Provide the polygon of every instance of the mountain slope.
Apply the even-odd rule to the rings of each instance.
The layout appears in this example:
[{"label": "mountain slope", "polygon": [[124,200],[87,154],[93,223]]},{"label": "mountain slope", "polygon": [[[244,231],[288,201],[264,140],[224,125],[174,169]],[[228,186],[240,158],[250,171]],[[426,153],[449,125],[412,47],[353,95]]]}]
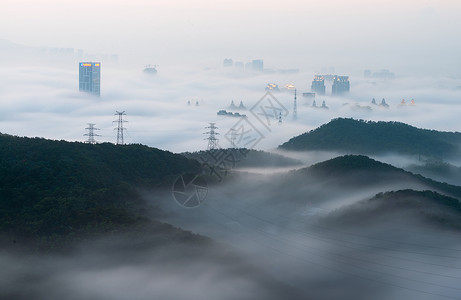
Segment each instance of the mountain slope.
[{"label": "mountain slope", "polygon": [[[260,179],[242,175],[242,179],[235,183],[240,191],[244,190],[252,195],[252,205],[269,206],[273,209],[290,214],[312,208],[317,208],[326,211],[372,197],[377,194],[392,191],[410,189],[420,191],[426,190],[436,192],[445,196],[461,200],[461,187],[439,182],[372,159],[361,155],[347,155],[328,160],[309,167],[291,171],[284,174],[276,174],[266,179]],[[266,181],[271,180],[269,185]]]},{"label": "mountain slope", "polygon": [[0,135],[0,232],[35,238],[59,236],[66,237],[77,235],[111,231],[136,225],[146,221],[142,214],[143,203],[137,192],[137,188],[151,188],[171,183],[171,179],[184,172],[196,172],[201,168],[198,162],[176,154],[140,145],[130,145],[116,146],[108,143],[93,145],[60,141],[54,141],[38,138],[22,138],[5,135]]},{"label": "mountain slope", "polygon": [[298,170],[292,172],[291,176],[296,177],[310,177],[319,180],[327,178],[339,184],[359,188],[361,187],[366,188],[372,186],[394,185],[403,186],[414,184],[455,197],[461,200],[461,187],[440,182],[418,175],[412,173],[385,163],[380,162],[363,155],[346,155],[338,157],[316,164],[310,167]]},{"label": "mountain slope", "polygon": [[361,201],[345,207],[336,210],[328,214],[323,221],[332,224],[343,226],[368,226],[372,224],[391,224],[397,220],[402,224],[412,221],[423,222],[428,225],[453,229],[457,230],[461,229],[461,203],[456,199],[439,194],[435,192],[428,191],[400,190],[384,193],[380,193],[370,199]]},{"label": "mountain slope", "polygon": [[442,161],[436,160],[433,161],[429,160],[422,164],[413,164],[405,167],[405,169],[413,173],[420,174],[423,176],[431,178],[438,181],[445,182],[452,184],[459,184],[461,181],[461,168],[451,164]]},{"label": "mountain slope", "polygon": [[287,142],[279,146],[281,149],[299,151],[308,150],[325,150],[344,151],[356,154],[373,154],[393,152],[402,154],[413,155],[420,155],[436,157],[442,157],[453,156],[460,153],[461,137],[461,133],[443,132],[432,130],[420,129],[403,123],[395,122],[377,122],[340,118],[331,121],[314,130],[292,138]]}]

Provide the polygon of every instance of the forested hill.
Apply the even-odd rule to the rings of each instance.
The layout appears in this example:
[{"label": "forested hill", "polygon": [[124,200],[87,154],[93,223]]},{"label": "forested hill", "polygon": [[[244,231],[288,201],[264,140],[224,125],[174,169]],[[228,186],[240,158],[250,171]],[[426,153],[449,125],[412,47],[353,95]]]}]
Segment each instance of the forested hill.
[{"label": "forested hill", "polygon": [[380,193],[370,199],[351,204],[331,212],[322,221],[330,224],[335,224],[344,228],[347,226],[368,226],[385,222],[388,224],[396,224],[396,226],[401,226],[401,222],[410,222],[416,219],[424,222],[425,225],[437,226],[442,228],[460,230],[461,228],[461,204],[458,199],[453,198],[431,191],[400,190]]},{"label": "forested hill", "polygon": [[369,154],[388,153],[390,152],[411,155],[421,155],[435,157],[444,157],[453,156],[461,153],[461,133],[443,132],[433,130],[421,129],[403,123],[395,122],[378,122],[358,120],[342,118],[336,118],[314,130],[292,138],[287,142],[278,147],[282,149],[298,151],[309,150],[321,150],[344,151],[356,154]]},{"label": "forested hill", "polygon": [[363,155],[346,155],[321,162],[307,168],[291,171],[291,178],[300,178],[301,181],[307,176],[312,179],[321,180],[329,179],[330,183],[336,181],[357,188],[366,188],[372,185],[383,185],[390,182],[406,184],[416,183],[420,186],[424,186],[428,190],[439,192],[454,198],[461,199],[461,186],[446,184],[404,170],[385,163],[380,162]]},{"label": "forested hill", "polygon": [[23,138],[0,134],[0,233],[12,233],[24,236],[42,237],[47,236],[64,235],[95,231],[106,231],[123,225],[136,223],[140,216],[136,214],[137,189],[141,187],[151,188],[160,185],[170,183],[179,173],[199,171],[200,166],[198,162],[180,155],[141,145],[115,145],[107,143],[93,145],[75,142],[53,141],[40,138]]}]

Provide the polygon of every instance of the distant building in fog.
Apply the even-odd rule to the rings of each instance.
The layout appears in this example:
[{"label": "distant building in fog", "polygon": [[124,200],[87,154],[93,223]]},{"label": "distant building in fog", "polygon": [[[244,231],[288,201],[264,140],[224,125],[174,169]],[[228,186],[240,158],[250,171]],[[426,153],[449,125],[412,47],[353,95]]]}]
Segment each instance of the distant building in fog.
[{"label": "distant building in fog", "polygon": [[395,74],[386,69],[383,69],[378,71],[372,72],[371,70],[367,69],[368,70],[364,70],[364,77],[367,78],[389,79],[393,79],[395,78]]},{"label": "distant building in fog", "polygon": [[350,87],[349,78],[348,76],[339,76],[335,75],[333,82],[332,89],[332,95],[338,95],[346,93],[350,91]]},{"label": "distant building in fog", "polygon": [[251,64],[252,70],[256,72],[263,72],[264,68],[263,64],[264,64],[262,59],[256,59],[258,60],[253,60]]},{"label": "distant building in fog", "polygon": [[244,70],[244,63],[240,61],[236,61],[234,65],[234,67],[235,71],[239,72],[243,72]]},{"label": "distant building in fog", "polygon": [[305,92],[307,93],[302,93],[302,96],[309,99],[315,99],[315,93],[311,92]]},{"label": "distant building in fog", "polygon": [[224,67],[233,67],[233,60],[229,58],[225,58],[227,59],[224,59],[223,64]]},{"label": "distant building in fog", "polygon": [[277,84],[273,83],[269,83],[269,85],[268,83],[265,89],[267,91],[274,91],[279,92],[280,90]]},{"label": "distant building in fog", "polygon": [[389,71],[390,70],[383,69],[382,70],[375,72],[373,72],[373,78],[388,79],[393,79],[395,78],[395,74],[394,73]]},{"label": "distant building in fog", "polygon": [[252,63],[250,62],[246,62],[245,65],[245,72],[251,72],[252,68]]},{"label": "distant building in fog", "polygon": [[79,90],[89,93],[96,96],[100,96],[100,62],[79,62]]},{"label": "distant building in fog", "polygon": [[311,91],[320,95],[324,95],[325,93],[325,80],[323,76],[321,75],[315,75],[311,87]]}]

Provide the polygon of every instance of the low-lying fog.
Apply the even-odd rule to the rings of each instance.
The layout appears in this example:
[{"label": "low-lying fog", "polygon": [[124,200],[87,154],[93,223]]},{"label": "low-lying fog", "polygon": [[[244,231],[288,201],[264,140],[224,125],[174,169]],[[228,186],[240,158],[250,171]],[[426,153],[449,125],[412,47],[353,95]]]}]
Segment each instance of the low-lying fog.
[{"label": "low-lying fog", "polygon": [[419,183],[391,181],[366,187],[343,187],[340,180],[326,181],[308,177],[290,184],[293,178],[282,175],[259,175],[243,174],[238,178],[234,178],[223,184],[209,187],[207,201],[202,206],[192,209],[183,209],[167,194],[147,197],[163,211],[162,220],[192,231],[209,236],[235,250],[261,269],[265,270],[280,281],[290,286],[305,299],[461,299],[461,263],[461,244],[458,239],[459,233],[424,218],[424,203],[417,207],[396,206],[366,220],[359,220],[362,216],[351,213],[350,207],[373,211],[376,204],[365,202],[379,192],[406,189],[424,190],[428,188]]},{"label": "low-lying fog", "polygon": [[[242,172],[231,173],[220,183],[209,184],[205,204],[195,208],[184,208],[175,201],[171,190],[145,192],[145,198],[154,207],[152,217],[189,231],[210,237],[218,243],[193,244],[172,242],[167,240],[160,244],[150,242],[142,236],[112,236],[94,244],[84,245],[66,254],[40,255],[27,255],[0,253],[0,296],[6,299],[204,299],[461,299],[461,245],[458,232],[449,224],[453,220],[459,224],[460,214],[418,198],[404,199],[405,204],[393,205],[378,198],[368,201],[378,193],[405,189],[426,190],[427,186],[409,177],[403,181],[401,177],[363,183],[360,177],[351,173],[347,178],[329,176],[320,178],[298,172],[275,172],[268,170],[265,175]],[[303,164],[312,164],[335,153],[305,153]],[[397,160],[397,156],[387,156],[391,160]]]},{"label": "low-lying fog", "polygon": [[[351,173],[346,178],[331,176],[321,178],[299,172],[283,172],[265,175],[238,172],[230,174],[220,183],[209,183],[205,204],[195,208],[184,208],[174,201],[172,190],[145,192],[145,198],[153,207],[152,217],[189,231],[210,237],[218,243],[195,244],[170,242],[167,238],[163,243],[152,243],[143,236],[124,236],[107,238],[94,244],[86,244],[66,254],[42,255],[27,255],[0,253],[0,297],[12,299],[230,299],[461,299],[461,245],[458,232],[449,223],[460,219],[459,214],[419,198],[402,199],[411,204],[391,205],[379,198],[368,201],[378,193],[405,189],[424,190],[429,187],[413,179],[400,177],[363,181]],[[309,153],[304,163],[315,162],[315,154]],[[331,155],[323,152],[322,159]]]}]

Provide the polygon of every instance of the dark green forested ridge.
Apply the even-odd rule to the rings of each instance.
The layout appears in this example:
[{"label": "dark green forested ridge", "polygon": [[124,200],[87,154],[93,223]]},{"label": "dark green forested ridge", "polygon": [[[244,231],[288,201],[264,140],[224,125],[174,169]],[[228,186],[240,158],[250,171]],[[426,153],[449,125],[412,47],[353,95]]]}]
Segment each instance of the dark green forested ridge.
[{"label": "dark green forested ridge", "polygon": [[306,150],[328,150],[345,151],[357,154],[365,154],[393,152],[411,155],[420,155],[436,157],[443,157],[456,155],[461,153],[461,133],[457,132],[442,132],[433,130],[421,129],[399,122],[379,122],[350,119],[346,118],[337,118],[313,130],[292,138],[287,142],[278,147],[283,149],[299,151]]},{"label": "dark green forested ridge", "polygon": [[0,134],[0,232],[33,237],[66,236],[80,233],[109,231],[119,227],[130,226],[143,221],[143,217],[137,213],[139,200],[137,188],[151,188],[168,183],[179,174],[186,172],[196,172],[201,168],[198,162],[180,155],[141,145],[128,145],[118,146],[107,143],[93,145],[75,142],[53,141],[40,138],[23,138]]}]

